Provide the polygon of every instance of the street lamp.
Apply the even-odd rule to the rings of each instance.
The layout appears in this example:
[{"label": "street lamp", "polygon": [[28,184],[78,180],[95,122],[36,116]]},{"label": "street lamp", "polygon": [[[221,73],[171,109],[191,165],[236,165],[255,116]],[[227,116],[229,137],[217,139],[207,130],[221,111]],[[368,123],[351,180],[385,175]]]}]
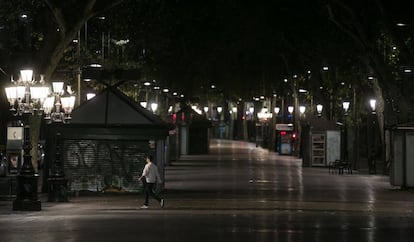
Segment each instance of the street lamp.
[{"label": "street lamp", "polygon": [[342,104],[343,110],[344,108],[344,114],[347,115],[348,115],[348,111],[350,106],[350,102],[348,101],[344,101]]},{"label": "street lamp", "polygon": [[371,99],[370,101],[370,105],[372,113],[372,114],[376,114],[376,99]]},{"label": "street lamp", "polygon": [[233,106],[232,108],[232,112],[235,113],[237,113],[238,109],[237,111],[237,107]]},{"label": "street lamp", "polygon": [[289,119],[292,119],[294,110],[294,106],[288,106],[288,108],[287,108],[290,115],[289,114]]},{"label": "street lamp", "polygon": [[218,120],[221,121],[221,114],[223,110],[223,107],[222,106],[218,106],[217,108]]},{"label": "street lamp", "polygon": [[249,113],[252,114],[254,113],[254,107],[252,106],[250,107],[249,108]]},{"label": "street lamp", "polygon": [[350,102],[348,101],[343,101],[342,105],[344,112],[344,118],[343,122],[344,128],[344,134],[343,155],[343,160],[346,161],[347,161],[348,157],[347,142],[348,142],[347,135],[347,124],[346,117],[348,114],[349,109],[350,105]]},{"label": "street lamp", "polygon": [[7,98],[10,104],[10,111],[12,111],[15,116],[19,116],[40,111],[39,114],[41,114],[43,110],[43,104],[46,99],[49,92],[49,87],[43,86],[44,82],[42,77],[40,85],[35,85],[32,79],[33,71],[31,70],[21,70],[20,73],[21,77],[16,83],[12,78],[13,85],[5,88]]},{"label": "street lamp", "polygon": [[209,108],[208,106],[204,106],[203,109],[203,110],[207,119],[208,116],[208,112]]},{"label": "street lamp", "polygon": [[44,102],[43,107],[45,115],[45,119],[50,122],[64,122],[62,123],[68,122],[71,118],[71,114],[74,107],[76,97],[70,93],[69,94],[70,87],[68,87],[68,92],[66,95],[63,88],[64,86],[64,82],[52,82],[52,90],[53,92],[51,96],[47,97],[46,101]]},{"label": "street lamp", "polygon": [[158,107],[158,104],[154,102],[155,103],[151,103],[151,109],[153,112],[154,113],[155,113]]},{"label": "street lamp", "polygon": [[369,173],[371,174],[375,174],[376,172],[376,155],[377,151],[376,146],[376,134],[375,130],[376,124],[375,118],[376,120],[375,114],[376,116],[376,99],[370,99],[371,114],[369,119],[371,119],[371,135],[370,135],[372,138],[370,147],[368,161]]},{"label": "street lamp", "polygon": [[280,109],[279,107],[275,107],[274,109],[274,113],[275,113],[277,117],[278,113],[279,115]]},{"label": "street lamp", "polygon": [[86,99],[89,100],[90,100],[96,96],[96,94],[94,93],[87,93],[86,95]]},{"label": "street lamp", "polygon": [[250,120],[253,120],[254,118],[254,106],[250,106],[248,109],[248,113],[250,116]]},{"label": "street lamp", "polygon": [[299,111],[301,116],[304,115],[305,111],[306,111],[306,107],[304,106],[299,106]]},{"label": "street lamp", "polygon": [[316,106],[318,117],[321,117],[322,116],[323,106],[322,104],[319,104]]},{"label": "street lamp", "polygon": [[141,101],[140,104],[143,108],[147,108],[147,102],[145,101]]},{"label": "street lamp", "polygon": [[[15,82],[12,80],[13,85],[5,88],[6,94],[11,107],[11,110],[15,116],[21,116],[24,125],[23,164],[18,174],[17,179],[16,199],[13,202],[13,210],[37,211],[41,211],[41,203],[38,199],[37,190],[37,176],[35,176],[33,165],[31,159],[32,157],[30,153],[31,148],[30,133],[29,116],[36,114],[42,115],[43,110],[42,105],[48,94],[48,88],[42,89],[44,92],[37,92],[33,77],[33,70],[20,70],[20,77],[19,81]],[[42,85],[37,87],[45,87],[42,83],[38,83]]]},{"label": "street lamp", "polygon": [[37,211],[41,210],[41,203],[38,199],[37,192],[37,176],[35,175],[30,152],[32,148],[30,137],[30,130],[29,115],[41,115],[45,114],[45,119],[51,122],[60,122],[64,123],[71,119],[70,115],[73,109],[75,102],[75,97],[70,94],[64,96],[63,86],[64,82],[54,82],[52,85],[52,95],[49,97],[49,87],[45,85],[44,77],[42,74],[40,79],[37,83],[33,77],[33,70],[26,69],[20,71],[20,79],[17,81],[12,80],[12,86],[5,87],[6,95],[11,107],[10,110],[16,116],[21,117],[24,127],[23,162],[22,166],[17,177],[17,187],[16,198],[13,202],[13,210],[22,210]]},{"label": "street lamp", "polygon": [[292,115],[293,114],[294,108],[293,106],[288,106],[288,112]]},{"label": "street lamp", "polygon": [[[64,82],[52,82],[52,94],[46,100],[43,105],[45,115],[45,119],[49,123],[55,122],[56,123],[68,123],[71,119],[71,114],[75,104],[76,97],[74,96],[70,86],[67,86],[66,92],[65,94],[64,87]],[[54,163],[50,172],[48,179],[49,188],[48,201],[53,202],[51,201],[67,202],[67,180],[64,173],[63,164],[60,157],[61,155],[61,148],[59,143],[60,139],[59,140],[60,134],[56,134],[57,139],[55,142],[56,146],[55,158]]]},{"label": "street lamp", "polygon": [[217,111],[220,115],[223,109],[221,106],[219,106],[217,107]]}]

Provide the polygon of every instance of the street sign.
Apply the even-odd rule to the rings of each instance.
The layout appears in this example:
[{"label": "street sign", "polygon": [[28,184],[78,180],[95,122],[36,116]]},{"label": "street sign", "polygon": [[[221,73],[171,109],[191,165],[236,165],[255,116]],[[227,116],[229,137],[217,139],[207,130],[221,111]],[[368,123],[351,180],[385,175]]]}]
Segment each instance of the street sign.
[{"label": "street sign", "polygon": [[291,131],[295,130],[293,129],[293,124],[276,124],[276,130]]}]

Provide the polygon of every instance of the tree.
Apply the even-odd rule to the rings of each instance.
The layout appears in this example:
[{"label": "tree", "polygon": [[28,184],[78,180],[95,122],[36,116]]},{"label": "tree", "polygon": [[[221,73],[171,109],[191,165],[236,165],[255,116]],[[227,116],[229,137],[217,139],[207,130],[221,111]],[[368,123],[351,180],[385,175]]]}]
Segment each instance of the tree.
[{"label": "tree", "polygon": [[[353,2],[338,0],[326,1],[327,12],[331,21],[341,30],[350,37],[355,45],[361,52],[366,71],[366,76],[370,76],[370,84],[377,100],[377,109],[376,116],[378,120],[380,132],[380,144],[382,148],[381,156],[383,161],[385,161],[384,172],[386,172],[387,162],[385,155],[385,144],[384,129],[386,125],[393,125],[397,123],[413,121],[412,94],[413,87],[409,81],[412,81],[411,73],[404,73],[406,69],[411,70],[414,64],[413,52],[413,48],[410,31],[413,20],[409,12],[406,8],[400,8],[406,3],[403,1],[389,2],[381,0],[377,0]],[[371,147],[368,152],[377,151],[377,147]],[[400,26],[409,26],[402,31]]]},{"label": "tree", "polygon": [[[103,0],[99,1],[93,0],[68,0],[64,1],[54,0],[32,1],[25,0],[17,2],[11,1],[0,1],[1,18],[0,23],[1,28],[0,51],[2,57],[0,63],[0,69],[7,79],[23,66],[32,66],[37,74],[44,74],[47,80],[49,80],[63,57],[66,49],[73,40],[86,21],[92,17],[105,11],[121,3],[123,0]],[[33,148],[37,148],[40,126],[40,117],[31,117],[31,142]],[[36,164],[37,154],[32,148],[32,163]],[[7,119],[3,119],[1,124],[2,130],[5,130]],[[3,105],[5,100],[2,100],[2,113],[6,113],[6,105]]]},{"label": "tree", "polygon": [[[51,77],[63,56],[66,49],[73,39],[76,39],[78,31],[82,28],[85,22],[92,17],[104,12],[122,2],[122,0],[103,0],[99,1],[93,0],[74,0],[62,1],[56,0],[28,1],[24,0],[17,3],[10,1],[4,1],[0,2],[2,11],[9,12],[3,20],[4,24],[3,31],[10,38],[3,46],[8,48],[7,50],[3,49],[2,54],[9,59],[15,60],[10,66],[2,62],[2,66],[7,66],[8,71],[12,72],[23,65],[29,64],[35,68],[36,73],[44,73],[47,80]],[[24,35],[23,38],[18,35]]]}]

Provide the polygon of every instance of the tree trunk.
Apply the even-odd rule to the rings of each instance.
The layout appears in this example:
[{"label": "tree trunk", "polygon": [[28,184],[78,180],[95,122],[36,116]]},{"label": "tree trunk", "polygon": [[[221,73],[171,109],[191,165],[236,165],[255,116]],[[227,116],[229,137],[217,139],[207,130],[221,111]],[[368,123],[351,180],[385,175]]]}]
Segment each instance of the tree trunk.
[{"label": "tree trunk", "polygon": [[[65,50],[75,37],[79,29],[77,28],[78,29],[73,29],[63,35],[62,39],[58,42],[56,46],[50,54],[49,52],[49,58],[47,58],[48,55],[46,54],[47,61],[42,69],[44,75],[46,80],[50,80],[52,76],[64,54]],[[45,58],[44,55],[43,58]]]}]

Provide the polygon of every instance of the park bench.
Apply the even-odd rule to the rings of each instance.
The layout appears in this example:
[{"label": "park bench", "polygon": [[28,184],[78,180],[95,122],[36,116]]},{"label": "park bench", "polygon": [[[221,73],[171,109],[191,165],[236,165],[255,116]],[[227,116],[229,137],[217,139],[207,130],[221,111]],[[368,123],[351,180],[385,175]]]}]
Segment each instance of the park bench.
[{"label": "park bench", "polygon": [[348,174],[352,174],[352,167],[350,162],[348,161],[340,160],[336,160],[334,161],[329,163],[329,173],[338,174],[342,174],[346,173]]}]

